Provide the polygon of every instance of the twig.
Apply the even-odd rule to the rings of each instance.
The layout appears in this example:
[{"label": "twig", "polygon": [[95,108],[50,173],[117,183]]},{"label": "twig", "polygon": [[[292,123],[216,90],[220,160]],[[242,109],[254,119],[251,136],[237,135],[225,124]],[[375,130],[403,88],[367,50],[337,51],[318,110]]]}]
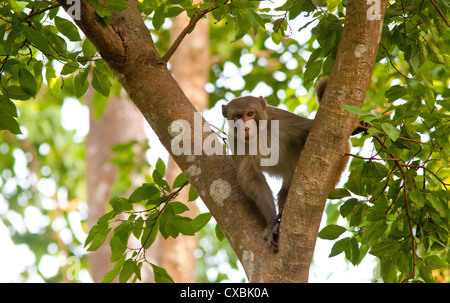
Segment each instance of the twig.
[{"label": "twig", "polygon": [[[406,173],[402,168],[402,166],[404,166],[400,161],[394,160],[395,165],[397,166],[402,175],[404,182],[403,192],[405,203],[405,208],[406,214],[408,221],[409,231],[412,244],[412,254],[413,258],[412,263],[413,263],[412,274],[409,278],[414,278],[415,276],[416,258],[415,245],[415,241],[413,232],[412,228],[411,219],[409,212],[407,195],[407,181],[409,180],[413,186],[414,188],[414,183],[410,180]],[[388,150],[388,149],[378,136],[374,136],[375,139],[381,144],[384,149]],[[389,153],[392,158],[396,157],[391,153]],[[391,206],[394,204],[393,202]]]},{"label": "twig", "polygon": [[447,25],[449,28],[450,26],[449,22],[446,18],[435,2],[432,0],[430,0],[430,1],[436,9]]},{"label": "twig", "polygon": [[[61,6],[59,3],[54,3],[48,7],[45,8],[31,13],[23,18],[21,21],[24,21],[34,16],[42,13],[48,10]],[[47,2],[46,0],[45,2]]]},{"label": "twig", "polygon": [[346,153],[345,156],[349,156],[364,160],[377,161],[402,161],[401,159],[397,158],[381,158],[369,157],[371,158],[364,157],[349,153]]},{"label": "twig", "polygon": [[196,24],[203,16],[212,11],[218,8],[218,6],[215,7],[206,9],[201,11],[195,16],[191,19],[189,23],[180,34],[163,57],[162,56],[162,61],[167,63],[182,41],[187,34],[194,28]]},{"label": "twig", "polygon": [[389,61],[395,70],[404,78],[405,78],[406,81],[409,87],[408,80],[411,78],[409,78],[402,73],[395,67],[394,62],[393,62],[387,49],[381,41],[380,44],[384,49],[389,59]]}]

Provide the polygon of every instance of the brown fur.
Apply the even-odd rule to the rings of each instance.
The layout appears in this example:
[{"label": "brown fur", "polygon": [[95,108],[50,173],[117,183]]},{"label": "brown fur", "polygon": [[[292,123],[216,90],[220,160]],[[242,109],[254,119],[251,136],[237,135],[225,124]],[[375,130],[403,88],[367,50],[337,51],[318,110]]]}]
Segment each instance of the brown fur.
[{"label": "brown fur", "polygon": [[[288,111],[267,105],[262,97],[247,96],[235,99],[222,108],[223,116],[230,120],[249,120],[251,115],[258,125],[260,120],[279,120],[279,162],[274,166],[260,166],[260,159],[264,157],[260,154],[254,155],[232,155],[235,164],[239,183],[248,197],[254,200],[264,217],[267,224],[264,234],[264,238],[269,240],[275,251],[277,251],[278,219],[282,214],[291,181],[297,165],[300,155],[313,122],[313,120],[299,116]],[[279,216],[277,217],[272,193],[262,172],[282,179],[282,185],[278,195],[278,201]],[[315,87],[319,103],[324,95],[328,79],[324,78],[318,81]],[[334,183],[333,188],[337,185],[348,160],[348,156],[343,156],[339,164]],[[348,154],[350,147],[349,142],[343,152]],[[246,141],[248,145],[248,133],[246,127]],[[234,136],[236,142],[238,136]],[[270,122],[267,127],[270,128]]]}]

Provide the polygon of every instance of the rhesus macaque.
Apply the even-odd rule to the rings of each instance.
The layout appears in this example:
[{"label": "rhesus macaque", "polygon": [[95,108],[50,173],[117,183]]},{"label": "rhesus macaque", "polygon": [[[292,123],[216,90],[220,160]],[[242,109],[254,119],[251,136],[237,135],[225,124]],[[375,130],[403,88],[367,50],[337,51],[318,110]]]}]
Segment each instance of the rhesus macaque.
[{"label": "rhesus macaque", "polygon": [[[277,242],[278,238],[279,220],[283,211],[290,184],[302,150],[313,122],[312,120],[272,106],[267,105],[263,97],[256,97],[248,96],[235,99],[222,107],[223,116],[231,123],[228,135],[232,145],[233,159],[236,167],[239,184],[248,197],[255,202],[265,219],[267,226],[264,232],[264,239],[269,241],[274,251],[278,251]],[[249,145],[257,137],[259,142],[262,136],[257,134],[259,127],[267,128],[267,143],[278,151],[278,160],[275,165],[261,166],[261,160],[267,158],[267,153],[263,154],[259,149],[251,154]],[[277,215],[273,196],[270,188],[262,172],[282,179],[282,185],[278,195],[278,217]],[[324,94],[329,78],[322,78],[317,82],[315,87],[317,100],[320,102]],[[343,156],[333,183],[333,189],[337,184],[348,160],[348,156]],[[270,121],[278,121],[278,140],[273,140],[270,131],[273,127]],[[240,143],[245,146],[245,153],[236,153],[236,147]],[[356,128],[352,135],[365,131],[367,124],[363,124],[362,128]],[[344,153],[348,153],[350,148],[348,144]]]}]

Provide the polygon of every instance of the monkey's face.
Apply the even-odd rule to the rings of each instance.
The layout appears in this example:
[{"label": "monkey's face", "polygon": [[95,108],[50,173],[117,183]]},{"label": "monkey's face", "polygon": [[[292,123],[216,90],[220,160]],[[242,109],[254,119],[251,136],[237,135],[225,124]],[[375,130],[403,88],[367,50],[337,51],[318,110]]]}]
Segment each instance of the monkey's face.
[{"label": "monkey's face", "polygon": [[243,97],[232,100],[228,105],[223,105],[222,110],[223,116],[230,122],[234,122],[233,127],[237,136],[243,133],[246,141],[251,140],[257,136],[258,132],[258,125],[260,120],[267,120],[268,116],[265,110],[266,106],[265,100],[261,97],[258,98],[249,96],[250,97]]}]

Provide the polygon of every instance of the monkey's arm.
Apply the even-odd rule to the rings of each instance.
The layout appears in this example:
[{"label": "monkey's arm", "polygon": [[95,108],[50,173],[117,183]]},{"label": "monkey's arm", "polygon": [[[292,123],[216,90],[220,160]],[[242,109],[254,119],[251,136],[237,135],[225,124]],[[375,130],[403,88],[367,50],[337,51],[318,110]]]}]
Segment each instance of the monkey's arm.
[{"label": "monkey's arm", "polygon": [[274,251],[278,251],[277,241],[278,233],[278,228],[279,222],[276,213],[275,205],[272,192],[261,170],[250,157],[240,157],[238,156],[234,158],[236,164],[238,180],[241,187],[248,197],[253,200],[264,217],[267,225],[263,235],[265,240],[269,241]]}]

